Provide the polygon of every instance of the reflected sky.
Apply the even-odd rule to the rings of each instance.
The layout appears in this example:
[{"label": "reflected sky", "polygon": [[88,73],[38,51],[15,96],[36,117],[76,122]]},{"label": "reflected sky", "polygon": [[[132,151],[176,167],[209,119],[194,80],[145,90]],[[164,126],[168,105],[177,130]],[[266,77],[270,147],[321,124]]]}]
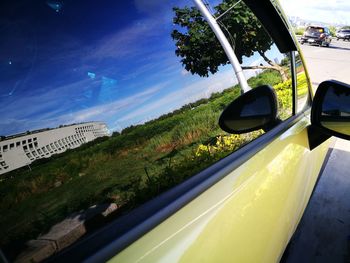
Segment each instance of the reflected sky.
[{"label": "reflected sky", "polygon": [[[177,6],[193,5],[191,1],[136,0],[132,1],[124,1],[106,0],[102,2],[69,0],[63,1],[42,0],[38,1],[15,1],[8,0],[0,2],[0,116],[0,135],[7,135],[23,131],[88,121],[105,121],[111,130],[120,130],[125,127],[147,121],[203,97],[209,97],[212,92],[216,92],[235,84],[232,71],[227,65],[211,78],[201,78],[190,74],[181,66],[180,59],[175,56],[175,45],[170,35],[175,27],[172,22],[172,7]],[[262,63],[255,56],[245,60],[247,64]]]},{"label": "reflected sky", "polygon": [[350,91],[344,87],[345,88],[339,88],[338,86],[334,87],[331,86],[327,91],[324,98],[322,106],[322,111],[328,114],[331,113],[340,114],[340,112],[342,112],[346,114],[350,114],[350,103],[349,105],[350,97]]}]

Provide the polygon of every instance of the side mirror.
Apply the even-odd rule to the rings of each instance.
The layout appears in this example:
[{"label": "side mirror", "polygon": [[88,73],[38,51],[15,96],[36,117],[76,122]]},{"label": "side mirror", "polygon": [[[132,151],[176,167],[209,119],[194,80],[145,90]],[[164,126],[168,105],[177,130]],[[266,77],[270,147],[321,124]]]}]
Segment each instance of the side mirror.
[{"label": "side mirror", "polygon": [[350,85],[336,81],[332,80],[330,81],[326,81],[321,83],[318,88],[315,95],[312,107],[311,116],[311,124],[320,128],[330,135],[350,140]]},{"label": "side mirror", "polygon": [[277,116],[277,100],[275,90],[269,86],[265,85],[253,89],[243,94],[226,107],[226,108],[222,113],[219,119],[219,126],[226,132],[238,134],[245,133],[260,129],[269,130],[279,123]]}]

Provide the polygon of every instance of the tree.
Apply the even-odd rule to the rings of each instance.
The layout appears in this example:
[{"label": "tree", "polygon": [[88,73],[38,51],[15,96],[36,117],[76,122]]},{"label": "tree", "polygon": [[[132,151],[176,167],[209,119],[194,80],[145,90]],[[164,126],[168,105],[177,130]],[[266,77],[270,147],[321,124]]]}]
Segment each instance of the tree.
[{"label": "tree", "polygon": [[335,37],[336,35],[336,31],[337,31],[335,26],[330,26],[329,29],[332,37]]},{"label": "tree", "polygon": [[[206,21],[202,16],[199,10],[194,7],[188,7],[180,8],[173,8],[175,15],[173,19],[173,23],[187,30],[173,30],[171,35],[176,44],[175,54],[181,58],[181,62],[187,71],[200,76],[207,77],[209,72],[213,74],[217,72],[220,65],[227,65],[229,61],[224,51],[216,37]],[[221,18],[219,23],[229,41],[233,47],[238,60],[242,63],[243,57],[249,57],[258,52],[268,65],[264,65],[243,67],[243,69],[271,69],[276,70],[280,73],[283,80],[287,80],[286,73],[282,67],[267,57],[265,53],[271,48],[273,42],[253,13],[244,4],[240,3],[234,7],[231,11]],[[224,2],[215,7],[215,17],[217,17],[231,7],[237,1],[233,0],[224,0]]]}]

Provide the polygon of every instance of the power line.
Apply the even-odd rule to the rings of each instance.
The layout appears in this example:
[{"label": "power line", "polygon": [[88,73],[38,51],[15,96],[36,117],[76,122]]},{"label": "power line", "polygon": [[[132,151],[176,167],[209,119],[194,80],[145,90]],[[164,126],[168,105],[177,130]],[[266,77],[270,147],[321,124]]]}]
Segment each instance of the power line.
[{"label": "power line", "polygon": [[233,5],[223,13],[216,18],[214,19],[218,20],[225,15],[230,11],[242,1],[243,0],[239,0],[238,2]]}]

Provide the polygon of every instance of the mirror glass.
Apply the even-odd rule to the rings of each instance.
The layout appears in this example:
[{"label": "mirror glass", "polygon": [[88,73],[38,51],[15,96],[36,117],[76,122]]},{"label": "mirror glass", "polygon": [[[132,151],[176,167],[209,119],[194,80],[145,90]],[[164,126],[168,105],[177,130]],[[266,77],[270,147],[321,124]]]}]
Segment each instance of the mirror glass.
[{"label": "mirror glass", "polygon": [[325,94],[322,106],[322,110],[320,118],[320,122],[322,126],[333,131],[346,135],[350,135],[350,90],[348,87],[340,85],[333,85],[328,88]]},{"label": "mirror glass", "polygon": [[260,86],[244,94],[229,105],[223,112],[220,118],[219,123],[220,127],[225,131],[232,133],[245,133],[254,130],[263,129],[275,122],[277,114],[277,102],[274,90],[268,86]]}]

